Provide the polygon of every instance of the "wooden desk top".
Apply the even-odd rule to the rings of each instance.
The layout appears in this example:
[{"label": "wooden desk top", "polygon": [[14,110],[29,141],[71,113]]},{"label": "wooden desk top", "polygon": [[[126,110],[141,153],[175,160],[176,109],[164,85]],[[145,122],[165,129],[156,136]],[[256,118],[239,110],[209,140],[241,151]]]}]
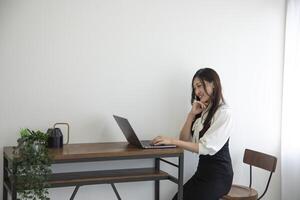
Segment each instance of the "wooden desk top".
[{"label": "wooden desk top", "polygon": [[[54,163],[62,163],[73,162],[90,161],[109,160],[132,159],[142,158],[165,157],[169,157],[178,155],[183,153],[183,149],[179,148],[152,149],[141,149],[134,146],[130,145],[126,142],[111,142],[107,143],[92,143],[70,144],[64,145],[62,149],[50,149],[49,152],[53,157]],[[4,155],[9,159],[13,158],[13,147],[4,147]]]}]

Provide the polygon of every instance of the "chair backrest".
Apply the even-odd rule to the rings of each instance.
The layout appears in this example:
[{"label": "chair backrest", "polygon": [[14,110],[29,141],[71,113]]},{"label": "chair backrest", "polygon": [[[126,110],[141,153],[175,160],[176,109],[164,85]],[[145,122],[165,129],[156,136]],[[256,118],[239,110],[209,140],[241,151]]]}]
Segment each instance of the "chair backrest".
[{"label": "chair backrest", "polygon": [[244,153],[244,155],[243,162],[247,164],[261,168],[267,170],[271,172],[275,172],[277,162],[277,158],[271,155],[266,154],[248,149],[246,149]]},{"label": "chair backrest", "polygon": [[250,165],[250,181],[249,188],[251,188],[252,182],[252,166],[253,166],[264,169],[265,170],[270,171],[270,175],[265,189],[263,193],[258,199],[261,199],[265,194],[268,188],[272,175],[273,172],[275,172],[277,162],[277,158],[273,156],[259,152],[248,149],[246,149],[244,153],[244,155],[243,162]]}]

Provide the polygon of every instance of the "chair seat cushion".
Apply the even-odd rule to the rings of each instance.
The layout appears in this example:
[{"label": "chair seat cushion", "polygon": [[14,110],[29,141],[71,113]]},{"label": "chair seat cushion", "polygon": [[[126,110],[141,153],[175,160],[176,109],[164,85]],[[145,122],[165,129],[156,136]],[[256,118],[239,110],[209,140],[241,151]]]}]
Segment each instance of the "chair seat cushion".
[{"label": "chair seat cushion", "polygon": [[258,195],[257,191],[251,188],[245,186],[237,185],[232,185],[230,191],[227,195],[223,196],[222,199],[227,200],[257,200],[258,196]]}]

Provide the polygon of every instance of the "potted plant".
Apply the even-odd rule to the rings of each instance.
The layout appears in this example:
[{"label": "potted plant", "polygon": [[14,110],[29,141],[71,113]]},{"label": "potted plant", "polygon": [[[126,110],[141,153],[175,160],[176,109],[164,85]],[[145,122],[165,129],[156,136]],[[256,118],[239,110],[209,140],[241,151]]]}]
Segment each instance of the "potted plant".
[{"label": "potted plant", "polygon": [[52,172],[50,167],[51,163],[51,159],[48,153],[47,142],[48,134],[44,133],[40,131],[32,131],[28,129],[20,129],[20,137],[18,140],[18,145],[13,152],[16,154],[13,164],[14,162],[15,179],[17,187],[18,195],[22,200],[27,200],[31,199],[34,200],[38,199],[42,200],[46,200],[51,199],[48,197],[49,193],[47,187],[48,186],[47,181]]}]

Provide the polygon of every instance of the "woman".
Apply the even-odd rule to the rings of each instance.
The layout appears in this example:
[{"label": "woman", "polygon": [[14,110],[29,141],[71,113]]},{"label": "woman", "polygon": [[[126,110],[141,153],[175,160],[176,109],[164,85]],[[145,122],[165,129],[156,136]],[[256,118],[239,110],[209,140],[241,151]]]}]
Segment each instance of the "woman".
[{"label": "woman", "polygon": [[[217,200],[229,192],[232,182],[233,174],[230,155],[228,147],[232,121],[229,107],[225,103],[222,93],[221,83],[218,74],[212,69],[208,68],[204,68],[197,71],[192,80],[192,91],[191,98],[192,108],[188,115],[184,125],[181,131],[179,139],[161,136],[156,137],[153,141],[154,145],[167,144],[173,144],[184,149],[199,154],[199,161],[197,169],[195,173],[183,186],[183,200]],[[177,200],[177,193],[173,199],[173,200]]]}]

